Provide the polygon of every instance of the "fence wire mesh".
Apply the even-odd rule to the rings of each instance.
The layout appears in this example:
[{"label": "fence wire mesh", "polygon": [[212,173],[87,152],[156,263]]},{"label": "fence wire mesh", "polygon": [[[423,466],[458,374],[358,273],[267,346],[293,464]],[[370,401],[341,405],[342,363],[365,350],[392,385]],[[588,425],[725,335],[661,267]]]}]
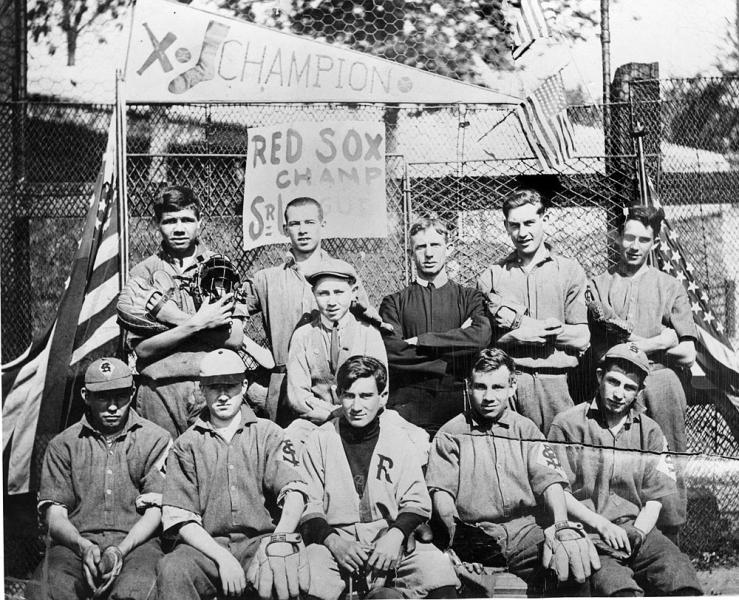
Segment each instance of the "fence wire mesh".
[{"label": "fence wire mesh", "polygon": [[[510,107],[474,105],[409,106],[312,104],[266,105],[130,105],[127,118],[130,261],[133,265],[156,249],[158,240],[151,202],[163,184],[189,184],[204,201],[204,243],[230,256],[244,275],[282,260],[287,247],[279,244],[244,252],[242,245],[241,220],[249,127],[288,122],[338,120],[378,121],[386,124],[386,199],[390,226],[387,239],[327,239],[326,250],[355,264],[373,303],[378,304],[383,296],[404,286],[413,277],[407,252],[407,226],[415,218],[432,213],[448,222],[457,248],[451,268],[458,282],[471,284],[483,269],[512,250],[502,226],[501,201],[508,191],[543,173],[510,123]],[[34,103],[0,105],[0,126],[13,143],[0,148],[0,192],[3,362],[20,354],[35,333],[52,321],[82,226],[83,217],[105,143],[106,128],[112,111],[111,106]],[[616,133],[629,138],[635,121],[644,120],[658,136],[647,158],[669,216],[701,272],[695,276],[715,300],[717,311],[736,340],[735,322],[739,204],[736,197],[737,157],[737,128],[722,120],[725,142],[705,141],[704,119],[689,120],[690,94],[705,83],[691,84],[678,95],[678,82],[662,82],[661,98],[609,106]],[[548,235],[559,252],[577,258],[591,276],[604,270],[615,261],[610,245],[612,227],[623,206],[633,202],[634,147],[626,143],[607,154],[601,106],[578,106],[569,108],[577,145],[575,158],[556,173]],[[734,470],[724,478],[705,455],[688,461],[691,495],[688,550],[695,553],[715,547],[716,513],[732,524],[739,511]],[[704,397],[688,408],[690,451],[708,455],[739,456],[739,450],[725,413]],[[11,576],[26,577],[39,555],[39,538],[9,526],[6,519],[6,568]],[[260,321],[252,319],[248,333],[264,343]],[[723,99],[736,114],[738,93]],[[723,81],[730,91],[737,81]],[[722,541],[732,528],[724,526]],[[696,128],[693,139],[685,129]]]}]

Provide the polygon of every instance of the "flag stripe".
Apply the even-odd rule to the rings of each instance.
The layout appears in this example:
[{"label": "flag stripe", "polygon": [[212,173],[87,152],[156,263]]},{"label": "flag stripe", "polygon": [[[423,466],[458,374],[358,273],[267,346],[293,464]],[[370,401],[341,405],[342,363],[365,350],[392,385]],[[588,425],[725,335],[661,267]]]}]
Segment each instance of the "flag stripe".
[{"label": "flag stripe", "polygon": [[39,474],[32,466],[39,464],[49,440],[66,426],[72,400],[71,393],[79,387],[75,380],[81,375],[82,361],[97,351],[109,350],[106,343],[116,340],[120,331],[116,323],[115,303],[119,288],[119,233],[114,182],[116,121],[114,117],[109,130],[108,142],[89,207],[84,228],[54,322],[43,336],[32,344],[22,357],[3,367],[3,423],[4,449],[9,446],[8,494],[26,493],[37,488]]},{"label": "flag stripe", "polygon": [[32,371],[23,383],[10,391],[3,407],[3,432],[4,440],[11,440],[11,449],[7,477],[7,489],[9,494],[21,494],[29,492],[31,462],[39,413],[41,406],[53,337],[53,330],[47,344],[37,358],[29,364]]},{"label": "flag stripe", "polygon": [[75,365],[86,356],[104,344],[116,338],[120,333],[120,329],[117,323],[116,316],[114,315],[107,318],[100,326],[96,328],[93,335],[83,343],[84,344],[75,350],[70,361],[70,365]]},{"label": "flag stripe", "polygon": [[561,167],[571,160],[575,152],[574,130],[567,114],[567,105],[561,72],[548,78],[518,106],[516,113],[524,136],[543,170],[547,171]]},{"label": "flag stripe", "polygon": [[521,0],[515,4],[508,0],[504,12],[511,34],[512,54],[515,61],[529,49],[536,39],[549,36],[549,29],[546,17],[542,10],[539,0]]},{"label": "flag stripe", "polygon": [[80,325],[86,322],[103,308],[108,306],[113,299],[118,295],[119,287],[117,273],[112,277],[87,294],[79,314],[78,323]]}]

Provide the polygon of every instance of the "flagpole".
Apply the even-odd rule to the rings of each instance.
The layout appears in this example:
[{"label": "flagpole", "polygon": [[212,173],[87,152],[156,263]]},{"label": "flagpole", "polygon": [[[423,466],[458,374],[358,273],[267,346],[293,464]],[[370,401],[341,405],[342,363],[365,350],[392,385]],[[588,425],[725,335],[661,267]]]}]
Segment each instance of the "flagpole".
[{"label": "flagpole", "polygon": [[[115,150],[116,172],[116,193],[118,200],[117,206],[118,214],[119,238],[118,242],[119,248],[118,259],[119,275],[119,289],[122,289],[125,284],[128,272],[128,250],[129,244],[127,179],[126,148],[127,134],[126,123],[125,80],[122,72],[119,68],[116,72],[116,98],[114,116],[116,120],[116,137]],[[125,356],[125,350],[123,344],[125,337],[123,329],[121,329],[120,336],[121,344],[119,350],[121,356]]]},{"label": "flagpole", "polygon": [[609,0],[601,0],[600,4],[601,22],[601,44],[602,66],[602,93],[604,133],[608,141],[610,130],[610,83],[611,79],[610,66],[610,9]]},{"label": "flagpole", "polygon": [[[644,152],[643,141],[646,132],[644,127],[638,120],[635,124],[632,134],[636,144],[637,175],[639,191],[639,199],[642,206],[650,206],[649,195],[649,188],[648,184]],[[653,247],[648,256],[649,265],[652,266],[656,265],[655,251]]]}]

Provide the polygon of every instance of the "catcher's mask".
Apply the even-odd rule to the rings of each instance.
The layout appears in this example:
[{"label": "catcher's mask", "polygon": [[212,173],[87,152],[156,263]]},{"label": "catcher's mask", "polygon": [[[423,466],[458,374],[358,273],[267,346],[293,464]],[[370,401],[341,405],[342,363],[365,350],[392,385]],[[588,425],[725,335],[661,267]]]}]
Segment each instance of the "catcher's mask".
[{"label": "catcher's mask", "polygon": [[195,294],[199,304],[205,301],[215,301],[228,294],[239,292],[240,284],[240,277],[235,267],[229,258],[222,254],[214,254],[204,261],[200,266],[195,283]]}]

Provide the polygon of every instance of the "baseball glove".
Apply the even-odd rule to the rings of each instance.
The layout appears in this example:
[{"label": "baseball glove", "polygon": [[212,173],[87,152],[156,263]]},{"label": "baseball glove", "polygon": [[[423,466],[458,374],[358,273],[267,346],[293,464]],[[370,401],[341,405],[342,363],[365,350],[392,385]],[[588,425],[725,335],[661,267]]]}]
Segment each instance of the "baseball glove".
[{"label": "baseball glove", "polygon": [[525,306],[511,301],[505,300],[498,294],[491,292],[488,295],[487,309],[495,320],[498,326],[510,329],[517,329],[521,324],[523,317],[526,316],[527,310]]},{"label": "baseball glove", "polygon": [[632,333],[634,328],[633,324],[617,315],[612,307],[595,299],[590,290],[587,290],[585,295],[586,303],[590,325],[598,335],[608,340],[611,345],[627,342]]},{"label": "baseball glove", "polygon": [[103,552],[98,566],[100,581],[93,593],[93,598],[100,598],[107,592],[121,571],[123,566],[123,556],[121,550],[116,546],[109,546]]},{"label": "baseball glove", "polygon": [[163,270],[154,272],[150,281],[140,277],[133,277],[129,279],[123,291],[120,295],[117,305],[118,321],[120,325],[128,331],[140,336],[149,337],[168,330],[171,326],[156,319],[157,315],[166,302],[172,298],[176,287],[175,283],[171,276]]},{"label": "baseball glove", "polygon": [[551,568],[556,574],[560,582],[566,581],[572,576],[577,582],[582,583],[590,576],[592,571],[600,569],[600,560],[593,543],[585,532],[582,524],[568,521],[561,521],[544,530],[545,540],[542,559],[542,563],[545,568]]},{"label": "baseball glove", "polygon": [[278,600],[287,600],[291,598],[297,598],[301,593],[307,593],[310,585],[310,574],[306,552],[301,536],[296,532],[286,534],[273,534],[262,539],[260,546],[247,571],[247,580],[257,592],[260,598],[266,600],[274,596]]}]

